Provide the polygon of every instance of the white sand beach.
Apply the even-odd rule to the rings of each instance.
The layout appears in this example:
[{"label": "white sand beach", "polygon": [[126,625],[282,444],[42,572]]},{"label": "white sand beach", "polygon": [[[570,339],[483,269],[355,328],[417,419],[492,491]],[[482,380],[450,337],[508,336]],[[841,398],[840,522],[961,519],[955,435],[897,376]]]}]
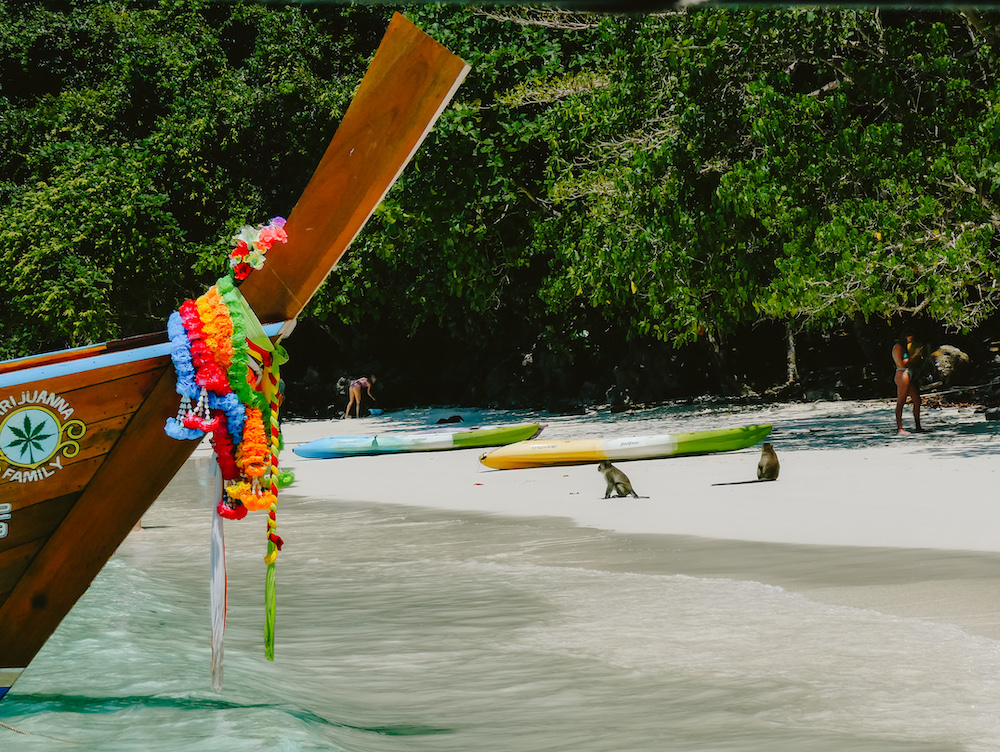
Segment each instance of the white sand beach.
[{"label": "white sand beach", "polygon": [[[497,471],[479,464],[480,449],[306,461],[285,450],[282,464],[296,473],[296,484],[285,493],[320,498],[379,502],[506,515],[562,517],[584,526],[622,532],[697,536],[718,539],[820,545],[937,549],[1000,552],[1000,501],[997,497],[998,472],[995,454],[1000,447],[1000,424],[988,422],[971,408],[924,409],[926,433],[897,437],[892,430],[892,402],[878,401],[773,406],[692,417],[689,428],[682,417],[671,420],[616,414],[551,419],[541,437],[555,439],[639,435],[761,423],[774,425],[770,438],[782,462],[779,480],[769,483],[715,485],[754,479],[760,446],[728,453],[618,463],[642,498],[603,499],[605,486],[594,465]],[[283,428],[287,449],[322,436],[385,433],[385,418],[289,423]],[[479,417],[496,421],[494,414],[471,414],[469,426]],[[427,411],[427,421],[453,411]],[[407,430],[389,423],[389,431]],[[909,405],[904,417],[912,426]]]}]

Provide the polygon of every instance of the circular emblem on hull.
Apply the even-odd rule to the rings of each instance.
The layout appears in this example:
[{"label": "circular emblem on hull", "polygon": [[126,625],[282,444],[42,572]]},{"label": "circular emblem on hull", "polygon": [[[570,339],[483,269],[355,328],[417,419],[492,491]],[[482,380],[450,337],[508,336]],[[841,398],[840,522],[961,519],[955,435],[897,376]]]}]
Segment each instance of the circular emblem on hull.
[{"label": "circular emblem on hull", "polygon": [[23,391],[19,398],[0,399],[0,462],[2,466],[0,482],[7,481],[25,483],[44,479],[63,468],[62,460],[74,458],[80,451],[80,440],[88,429],[80,419],[69,419],[75,410],[62,396],[43,390]]},{"label": "circular emblem on hull", "polygon": [[0,422],[0,450],[9,463],[33,470],[47,461],[59,450],[60,428],[58,419],[50,410],[38,407],[26,407],[14,411]]}]

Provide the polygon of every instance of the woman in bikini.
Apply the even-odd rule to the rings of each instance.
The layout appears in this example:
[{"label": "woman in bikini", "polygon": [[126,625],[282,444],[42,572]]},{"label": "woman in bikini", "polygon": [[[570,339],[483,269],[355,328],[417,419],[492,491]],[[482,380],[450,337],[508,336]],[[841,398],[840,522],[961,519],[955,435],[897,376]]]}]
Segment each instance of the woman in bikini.
[{"label": "woman in bikini", "polygon": [[344,417],[348,418],[351,407],[355,404],[355,417],[360,417],[360,411],[362,396],[362,389],[367,388],[368,396],[374,400],[374,396],[371,391],[374,377],[371,380],[363,375],[362,377],[351,382],[349,389],[349,402],[345,411]]},{"label": "woman in bikini", "polygon": [[919,392],[915,372],[922,358],[922,347],[916,342],[914,332],[910,329],[904,329],[892,350],[892,357],[896,367],[894,379],[897,389],[897,401],[895,411],[897,434],[904,435],[910,433],[903,428],[902,421],[902,415],[907,396],[911,398],[916,433],[923,432],[920,421],[921,398]]}]

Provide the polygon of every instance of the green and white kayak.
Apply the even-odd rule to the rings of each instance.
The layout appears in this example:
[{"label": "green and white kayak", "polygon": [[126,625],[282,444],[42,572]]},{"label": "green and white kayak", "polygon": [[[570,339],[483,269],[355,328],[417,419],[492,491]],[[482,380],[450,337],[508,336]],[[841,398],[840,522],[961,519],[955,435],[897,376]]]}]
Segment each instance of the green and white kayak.
[{"label": "green and white kayak", "polygon": [[294,453],[304,458],[333,458],[424,451],[434,451],[467,448],[492,447],[522,441],[536,437],[545,426],[537,423],[469,428],[451,426],[410,433],[386,434],[371,436],[333,436],[309,442],[293,448]]},{"label": "green and white kayak", "polygon": [[635,460],[730,451],[750,447],[766,438],[772,428],[770,424],[683,433],[619,438],[545,441],[523,441],[498,448],[482,455],[479,461],[488,467],[496,469],[515,469],[562,465],[588,464],[606,460]]}]

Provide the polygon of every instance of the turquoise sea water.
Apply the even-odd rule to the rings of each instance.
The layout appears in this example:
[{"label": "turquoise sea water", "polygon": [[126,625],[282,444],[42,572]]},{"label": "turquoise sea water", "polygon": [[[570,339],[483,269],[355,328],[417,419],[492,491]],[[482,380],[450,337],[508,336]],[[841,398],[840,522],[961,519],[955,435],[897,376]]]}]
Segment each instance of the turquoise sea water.
[{"label": "turquoise sea water", "polygon": [[[287,494],[282,501],[278,529],[289,544],[279,557],[276,661],[263,659],[263,521],[226,524],[230,600],[224,690],[210,690],[207,458],[195,458],[144,518],[145,529],[131,535],[1,704],[0,720],[32,735],[0,729],[0,750],[331,750],[383,752],[560,751],[587,752],[706,751],[973,752],[1000,749],[1000,642],[953,624],[822,602],[776,583],[794,575],[854,583],[869,564],[897,582],[919,581],[937,564],[966,582],[997,576],[999,557],[989,555],[743,546],[662,536],[623,536],[548,520],[500,519],[389,505],[327,502]],[[747,577],[718,577],[707,563],[728,555],[746,562]],[[800,422],[784,441],[813,442],[815,433]],[[427,422],[427,412],[395,417],[400,428]],[[639,418],[652,428],[670,419],[663,411]],[[709,425],[716,419],[710,409],[699,418]],[[585,417],[552,421],[564,427]]]}]

